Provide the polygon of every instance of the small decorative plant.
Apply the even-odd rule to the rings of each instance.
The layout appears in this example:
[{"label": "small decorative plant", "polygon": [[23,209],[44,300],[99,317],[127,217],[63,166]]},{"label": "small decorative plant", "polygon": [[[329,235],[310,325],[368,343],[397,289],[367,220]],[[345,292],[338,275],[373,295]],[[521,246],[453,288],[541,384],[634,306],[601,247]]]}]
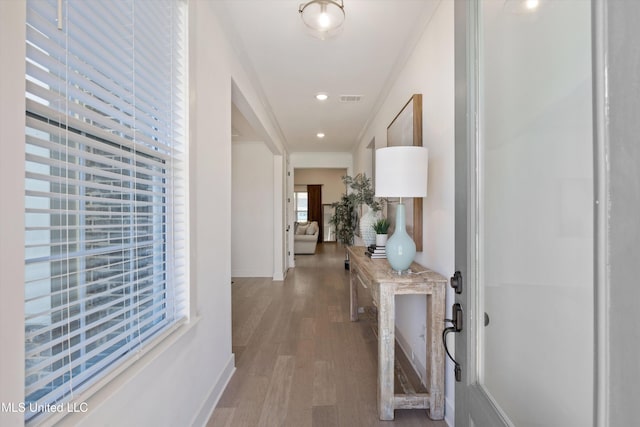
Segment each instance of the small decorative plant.
[{"label": "small decorative plant", "polygon": [[387,218],[380,218],[372,226],[376,233],[377,234],[387,234],[390,226],[390,224]]}]

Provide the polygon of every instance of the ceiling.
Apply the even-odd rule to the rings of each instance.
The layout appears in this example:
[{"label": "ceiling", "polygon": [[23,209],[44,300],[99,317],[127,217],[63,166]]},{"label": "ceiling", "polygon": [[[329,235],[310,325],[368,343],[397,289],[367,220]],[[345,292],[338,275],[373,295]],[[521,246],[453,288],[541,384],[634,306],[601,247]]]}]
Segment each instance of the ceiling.
[{"label": "ceiling", "polygon": [[[218,0],[223,22],[230,37],[232,45],[253,81],[280,133],[276,137],[282,139],[288,152],[352,152],[366,128],[368,122],[377,111],[441,0],[344,0],[346,19],[341,33],[332,39],[320,40],[311,36],[302,22],[297,9],[303,0]],[[260,135],[243,116],[237,107],[232,112],[233,141],[257,141]],[[344,95],[361,97],[358,102],[342,102],[340,98]],[[321,102],[314,98],[319,91],[329,94],[328,100]],[[316,137],[319,131],[326,135],[322,140]]]}]

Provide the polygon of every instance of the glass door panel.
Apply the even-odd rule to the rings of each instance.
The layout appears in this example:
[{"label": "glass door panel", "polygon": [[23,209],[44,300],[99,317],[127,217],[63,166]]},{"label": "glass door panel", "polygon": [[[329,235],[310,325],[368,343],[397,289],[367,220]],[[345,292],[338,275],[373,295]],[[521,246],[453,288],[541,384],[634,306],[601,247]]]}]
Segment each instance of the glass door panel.
[{"label": "glass door panel", "polygon": [[476,266],[479,288],[477,305],[478,321],[477,351],[479,385],[503,414],[515,426],[592,426],[593,378],[593,243],[591,47],[590,2],[583,0],[483,0],[478,3],[478,89],[479,131],[477,192],[478,262]]}]

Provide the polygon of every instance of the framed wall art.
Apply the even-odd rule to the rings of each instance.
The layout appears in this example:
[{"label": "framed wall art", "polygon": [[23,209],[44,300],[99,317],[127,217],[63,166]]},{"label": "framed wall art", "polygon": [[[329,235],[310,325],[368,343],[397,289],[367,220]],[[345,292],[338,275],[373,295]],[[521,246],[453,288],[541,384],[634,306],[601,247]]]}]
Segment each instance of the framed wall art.
[{"label": "framed wall art", "polygon": [[[422,94],[414,94],[404,106],[387,128],[387,146],[422,146]],[[408,234],[413,238],[416,246],[416,251],[423,251],[423,202],[422,198],[410,198],[402,200],[406,207],[406,226]],[[388,217],[391,223],[391,228],[395,228],[395,209],[388,209]],[[389,204],[397,203],[399,199],[389,199]],[[393,230],[389,230],[391,235]]]}]

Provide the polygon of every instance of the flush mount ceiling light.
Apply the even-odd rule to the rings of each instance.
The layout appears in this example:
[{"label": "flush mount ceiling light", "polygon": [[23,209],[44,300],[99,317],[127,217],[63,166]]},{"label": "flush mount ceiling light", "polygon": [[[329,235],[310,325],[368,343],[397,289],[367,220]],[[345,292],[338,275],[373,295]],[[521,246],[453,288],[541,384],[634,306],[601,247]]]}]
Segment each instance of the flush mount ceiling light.
[{"label": "flush mount ceiling light", "polygon": [[325,137],[325,134],[320,132],[321,133],[317,133],[317,138],[321,139]]},{"label": "flush mount ceiling light", "polygon": [[539,5],[539,0],[526,0],[525,5],[526,9],[531,10],[532,10],[536,9]]},{"label": "flush mount ceiling light", "polygon": [[342,26],[345,20],[345,16],[343,0],[312,0],[299,6],[299,12],[303,22],[311,31],[314,36],[323,40],[338,34],[342,30]]},{"label": "flush mount ceiling light", "polygon": [[315,98],[320,101],[324,101],[328,99],[328,95],[325,93],[320,93],[316,94]]}]

